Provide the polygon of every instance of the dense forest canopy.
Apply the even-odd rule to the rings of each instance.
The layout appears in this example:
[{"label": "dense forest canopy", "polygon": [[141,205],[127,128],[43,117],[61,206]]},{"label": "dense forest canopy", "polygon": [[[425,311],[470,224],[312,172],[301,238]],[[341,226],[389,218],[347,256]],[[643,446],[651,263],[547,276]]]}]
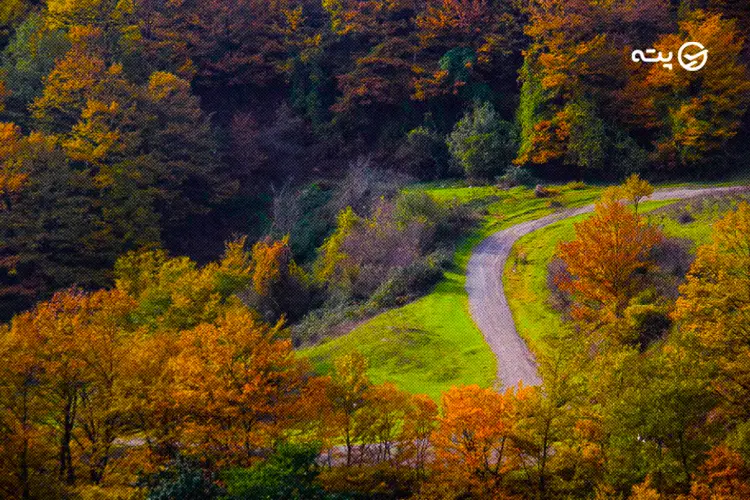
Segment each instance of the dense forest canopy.
[{"label": "dense forest canopy", "polygon": [[[425,180],[464,175],[473,180],[548,178],[616,178],[635,172],[664,177],[716,174],[737,168],[747,135],[749,93],[745,39],[750,15],[740,2],[537,0],[264,1],[70,0],[11,0],[0,7],[0,97],[3,237],[0,246],[0,308],[5,317],[64,285],[104,285],[115,257],[128,250],[158,245],[205,260],[217,256],[233,232],[260,234],[272,189],[313,179],[334,178],[357,158],[369,157],[372,164]],[[711,63],[699,74],[633,64],[628,54],[635,48],[654,47],[670,51],[688,39],[710,46]],[[54,237],[44,233],[51,224],[60,225]]]},{"label": "dense forest canopy", "polygon": [[[750,296],[750,207],[746,195],[704,202],[711,213],[702,244],[668,237],[661,225],[691,224],[695,206],[655,224],[639,204],[655,190],[646,180],[711,179],[746,172],[750,158],[750,4],[745,0],[0,0],[0,496],[11,498],[115,499],[608,498],[707,500],[750,498]],[[553,356],[538,356],[543,385],[496,388],[457,384],[434,399],[370,377],[367,356],[346,351],[316,367],[300,351],[427,294],[449,274],[463,312],[467,245],[503,226],[597,200],[594,216],[575,223],[542,270],[559,318]],[[650,48],[669,54],[691,40],[709,48],[708,64],[697,72],[633,62],[632,51]],[[387,327],[416,345],[440,343],[424,329]],[[449,186],[450,198],[435,197],[422,182]],[[613,184],[627,178],[623,186],[606,190],[583,182]],[[398,352],[396,364],[423,363]],[[434,375],[452,381],[458,366]]]}]

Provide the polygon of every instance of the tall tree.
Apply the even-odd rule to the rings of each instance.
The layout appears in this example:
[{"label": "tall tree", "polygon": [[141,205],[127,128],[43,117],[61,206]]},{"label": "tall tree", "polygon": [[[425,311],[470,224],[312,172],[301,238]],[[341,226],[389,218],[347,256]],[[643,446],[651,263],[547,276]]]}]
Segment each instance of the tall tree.
[{"label": "tall tree", "polygon": [[36,300],[48,298],[54,290],[76,284],[86,287],[102,286],[112,277],[109,268],[119,252],[128,246],[127,241],[115,241],[107,237],[101,216],[91,204],[91,189],[87,179],[71,168],[55,138],[37,133],[22,137],[18,128],[6,124],[1,128],[5,132],[4,153],[0,153],[0,176],[4,179],[2,207],[0,211],[0,297],[0,314],[7,319],[15,312],[28,307]]},{"label": "tall tree", "polygon": [[711,243],[699,248],[696,259],[687,277],[687,281],[681,288],[674,315],[684,329],[697,337],[701,347],[701,357],[716,365],[718,372],[711,385],[723,399],[727,410],[745,419],[750,418],[750,413],[745,402],[750,395],[750,292],[747,285],[750,279],[750,204],[744,202],[715,224]]},{"label": "tall tree", "polygon": [[[669,28],[670,3],[660,0],[641,2],[593,2],[586,0],[565,1],[557,0],[534,0],[525,8],[530,20],[524,30],[532,39],[531,46],[527,49],[521,74],[522,86],[518,116],[521,127],[521,146],[517,162],[524,164],[545,164],[549,162],[586,168],[601,168],[608,163],[622,162],[622,153],[637,154],[637,147],[626,132],[605,122],[604,115],[615,102],[616,91],[628,82],[627,72],[622,70],[626,60],[622,46],[650,43],[653,37]],[[634,158],[624,160],[624,168],[632,168]],[[608,153],[620,148],[624,150],[609,157]]]}]

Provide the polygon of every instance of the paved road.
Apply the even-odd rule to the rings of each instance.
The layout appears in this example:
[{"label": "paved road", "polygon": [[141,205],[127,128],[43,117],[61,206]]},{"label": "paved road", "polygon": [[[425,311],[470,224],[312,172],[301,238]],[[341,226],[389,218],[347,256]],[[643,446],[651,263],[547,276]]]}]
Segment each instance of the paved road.
[{"label": "paved road", "polygon": [[[520,237],[548,225],[566,218],[593,211],[593,204],[579,208],[564,210],[535,220],[519,224],[498,232],[484,240],[476,247],[468,265],[466,287],[469,297],[470,313],[497,358],[498,370],[497,377],[504,387],[515,386],[520,380],[526,385],[539,385],[541,381],[534,357],[516,330],[503,287],[502,278],[504,266],[513,245]],[[649,200],[676,200],[707,195],[725,194],[748,189],[741,185],[741,187],[692,189],[683,188],[669,189],[656,191]]]}]

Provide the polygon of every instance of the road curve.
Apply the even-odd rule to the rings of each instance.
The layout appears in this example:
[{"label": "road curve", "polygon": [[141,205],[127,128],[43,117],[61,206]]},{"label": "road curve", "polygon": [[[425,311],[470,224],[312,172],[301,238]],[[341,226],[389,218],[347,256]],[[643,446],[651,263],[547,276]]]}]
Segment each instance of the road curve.
[{"label": "road curve", "polygon": [[[475,323],[482,333],[497,359],[497,377],[504,387],[516,386],[520,381],[527,386],[540,384],[541,382],[534,356],[517,332],[504,290],[502,280],[504,266],[514,243],[521,237],[536,230],[566,218],[593,211],[593,204],[578,208],[563,210],[538,219],[519,224],[493,234],[476,246],[467,267],[466,289],[469,297],[469,310]],[[733,192],[747,190],[747,186],[738,186],[725,188],[707,188],[697,189],[681,188],[658,190],[648,199],[653,201],[676,200],[708,195],[729,194]]]}]

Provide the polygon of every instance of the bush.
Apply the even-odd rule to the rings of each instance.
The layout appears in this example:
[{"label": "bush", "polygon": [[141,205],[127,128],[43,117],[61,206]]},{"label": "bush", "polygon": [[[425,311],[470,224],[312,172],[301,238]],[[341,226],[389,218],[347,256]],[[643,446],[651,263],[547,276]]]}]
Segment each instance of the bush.
[{"label": "bush", "polygon": [[310,306],[315,293],[307,274],[295,263],[289,243],[289,237],[287,236],[277,241],[267,238],[257,242],[252,246],[252,260],[251,265],[252,285],[243,296],[243,300],[259,312],[268,322],[274,322],[284,316],[292,320],[300,319]]},{"label": "bush", "polygon": [[550,292],[549,302],[556,311],[568,314],[572,304],[572,298],[570,294],[560,288],[560,284],[564,282],[569,281],[572,277],[568,271],[565,262],[557,256],[548,264],[547,275],[547,286]]},{"label": "bush", "polygon": [[534,189],[534,193],[535,197],[540,198],[545,198],[549,197],[553,195],[551,191],[543,186],[541,185],[536,185]]},{"label": "bush", "polygon": [[448,148],[456,165],[462,169],[467,177],[471,179],[491,179],[501,172],[505,166],[511,164],[516,155],[517,148],[516,131],[512,123],[500,120],[493,107],[488,103],[476,106],[470,111],[456,124],[452,133],[448,136],[447,141]]},{"label": "bush", "polygon": [[650,344],[664,336],[669,329],[672,323],[667,310],[663,307],[655,304],[630,305],[625,311],[625,317],[630,336],[640,344],[641,349],[645,350]]},{"label": "bush", "polygon": [[685,210],[679,213],[677,217],[677,221],[681,224],[686,224],[694,222],[695,218],[694,217],[689,211]]},{"label": "bush", "polygon": [[383,284],[375,291],[370,299],[370,304],[374,307],[379,308],[392,307],[402,305],[421,295],[428,293],[435,284],[442,278],[443,270],[438,261],[439,257],[432,258],[428,257],[420,260],[404,268],[395,270]]},{"label": "bush", "polygon": [[533,186],[538,182],[528,169],[522,167],[512,166],[507,168],[504,175],[499,180],[500,184],[507,188],[518,186]]},{"label": "bush", "polygon": [[319,500],[331,498],[325,492],[316,479],[319,473],[316,461],[321,446],[314,444],[281,444],[267,460],[249,468],[239,469],[230,469],[221,475],[225,483],[229,499],[243,500],[247,499],[268,500]]},{"label": "bush", "polygon": [[287,235],[290,236],[290,246],[296,258],[301,262],[306,262],[314,258],[316,249],[323,241],[332,222],[328,207],[332,194],[330,190],[325,190],[315,183],[300,189],[287,185],[275,192],[272,204],[272,224],[269,232],[270,236],[276,239],[280,239]]},{"label": "bush", "polygon": [[209,500],[218,498],[223,494],[223,490],[217,485],[213,474],[201,468],[196,461],[183,457],[179,457],[164,469],[156,473],[140,478],[137,486],[146,487],[148,491],[147,500]]},{"label": "bush", "polygon": [[651,250],[651,260],[658,266],[658,272],[652,274],[651,282],[659,293],[661,295],[672,299],[676,299],[678,295],[678,287],[684,281],[685,277],[691,266],[695,256],[690,251],[693,245],[692,241],[688,239],[672,238],[666,238]]},{"label": "bush", "polygon": [[414,220],[402,223],[397,220],[393,203],[382,200],[370,218],[362,219],[349,209],[341,213],[338,230],[325,242],[316,265],[316,275],[319,281],[327,283],[329,290],[338,288],[351,297],[357,299],[367,299],[387,278],[391,270],[408,266],[420,258],[426,241],[430,241],[432,228],[422,221]]},{"label": "bush", "polygon": [[564,189],[573,190],[582,190],[587,188],[588,186],[585,182],[581,181],[572,181],[563,186]]},{"label": "bush", "polygon": [[334,337],[348,333],[351,327],[363,318],[378,311],[368,303],[364,304],[353,304],[338,296],[333,296],[324,306],[311,312],[303,318],[303,320],[291,327],[293,344],[296,348],[305,345],[314,345],[326,337]]},{"label": "bush", "polygon": [[423,249],[432,249],[435,243],[456,240],[472,224],[472,215],[469,208],[461,205],[451,205],[447,203],[438,201],[428,194],[423,192],[404,192],[396,200],[395,216],[398,223],[404,225],[413,222],[420,223],[431,229],[431,233],[426,233],[422,241]]}]

